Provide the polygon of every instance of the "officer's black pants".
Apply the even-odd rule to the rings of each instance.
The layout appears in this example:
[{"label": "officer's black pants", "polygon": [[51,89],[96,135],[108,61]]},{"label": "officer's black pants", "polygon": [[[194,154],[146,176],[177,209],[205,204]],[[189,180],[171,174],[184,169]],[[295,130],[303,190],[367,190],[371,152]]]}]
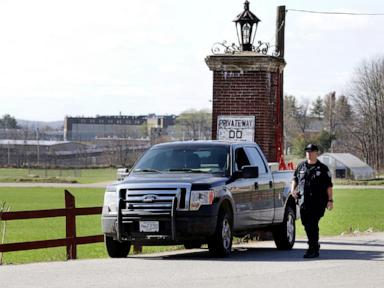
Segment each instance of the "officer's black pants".
[{"label": "officer's black pants", "polygon": [[314,213],[314,211],[304,209],[300,209],[301,216],[301,220],[306,232],[308,239],[308,243],[310,251],[311,250],[315,250],[315,251],[319,249],[319,222],[321,218],[318,213]]}]

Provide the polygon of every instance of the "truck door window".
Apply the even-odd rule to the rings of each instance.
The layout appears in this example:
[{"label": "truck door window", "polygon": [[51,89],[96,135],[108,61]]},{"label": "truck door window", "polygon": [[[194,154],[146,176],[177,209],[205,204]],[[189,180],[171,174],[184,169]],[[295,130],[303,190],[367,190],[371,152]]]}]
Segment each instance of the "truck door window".
[{"label": "truck door window", "polygon": [[257,149],[254,147],[245,147],[245,150],[251,163],[250,165],[259,167],[259,174],[263,174],[268,172],[266,171],[268,171],[265,163]]},{"label": "truck door window", "polygon": [[248,158],[243,148],[237,148],[235,152],[235,161],[237,170],[241,170],[243,166],[250,165],[249,159]]}]

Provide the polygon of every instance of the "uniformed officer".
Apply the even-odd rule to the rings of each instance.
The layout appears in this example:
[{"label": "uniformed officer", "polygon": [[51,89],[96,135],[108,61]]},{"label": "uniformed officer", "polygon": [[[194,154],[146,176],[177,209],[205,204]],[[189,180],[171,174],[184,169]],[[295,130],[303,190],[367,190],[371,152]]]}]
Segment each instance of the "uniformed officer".
[{"label": "uniformed officer", "polygon": [[333,209],[333,194],[331,174],[327,166],[318,160],[318,147],[313,144],[309,144],[305,149],[307,160],[300,163],[295,170],[291,188],[292,195],[297,199],[300,206],[301,220],[307,235],[309,248],[304,255],[304,258],[314,258],[319,256],[319,251],[320,247],[319,242],[319,221],[324,214],[326,207],[329,211]]}]

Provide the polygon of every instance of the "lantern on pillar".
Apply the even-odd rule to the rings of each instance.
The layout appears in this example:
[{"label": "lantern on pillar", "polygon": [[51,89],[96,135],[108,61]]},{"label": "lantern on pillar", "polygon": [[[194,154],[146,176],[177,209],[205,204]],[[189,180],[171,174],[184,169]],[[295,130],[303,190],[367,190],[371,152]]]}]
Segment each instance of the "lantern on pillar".
[{"label": "lantern on pillar", "polygon": [[252,51],[253,44],[257,30],[258,24],[261,20],[254,14],[249,10],[249,2],[250,1],[246,0],[244,4],[244,11],[238,15],[234,21],[236,25],[237,35],[242,52],[243,51]]}]

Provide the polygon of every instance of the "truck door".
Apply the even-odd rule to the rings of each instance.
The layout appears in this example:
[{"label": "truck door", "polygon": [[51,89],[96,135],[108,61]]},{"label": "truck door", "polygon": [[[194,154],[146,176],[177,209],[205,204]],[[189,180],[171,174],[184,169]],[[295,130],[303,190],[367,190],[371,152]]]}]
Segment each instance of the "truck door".
[{"label": "truck door", "polygon": [[255,179],[251,179],[254,181],[254,188],[256,188],[252,191],[251,204],[252,213],[250,216],[250,220],[254,225],[267,224],[271,224],[273,220],[274,216],[274,197],[273,180],[270,172],[267,165],[266,161],[257,147],[253,146],[248,146],[244,148],[244,149],[248,157],[251,166],[258,166],[259,170],[259,177]]},{"label": "truck door", "polygon": [[[254,190],[254,184],[257,179],[243,178],[239,177],[233,182],[228,185],[233,197],[235,202],[236,212],[235,211],[236,217],[236,228],[246,228],[252,226],[252,218],[250,217],[252,214],[252,201],[251,201]],[[237,147],[233,152],[234,157],[233,164],[233,172],[240,171],[243,166],[251,165],[247,155],[245,151],[242,147]]]}]

